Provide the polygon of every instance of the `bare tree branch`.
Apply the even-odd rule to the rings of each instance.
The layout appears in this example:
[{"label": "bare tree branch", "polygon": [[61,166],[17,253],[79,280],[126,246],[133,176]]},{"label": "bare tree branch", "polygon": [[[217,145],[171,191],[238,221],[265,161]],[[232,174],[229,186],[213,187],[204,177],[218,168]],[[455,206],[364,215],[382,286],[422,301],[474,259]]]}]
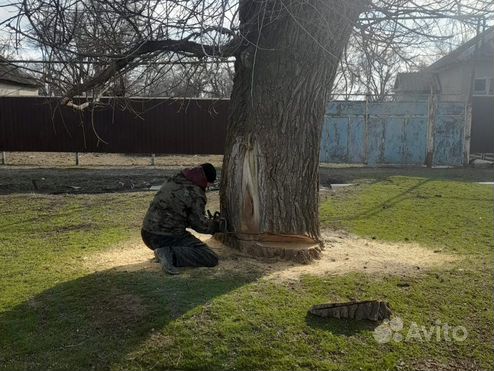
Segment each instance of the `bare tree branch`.
[{"label": "bare tree branch", "polygon": [[[262,30],[256,28],[260,18],[265,29],[279,20],[279,15],[298,2],[302,6],[310,6],[309,2],[290,0],[270,2],[270,9],[266,8],[267,0],[136,0],[132,1],[88,0],[22,0],[8,4],[10,10],[15,9],[17,13],[0,21],[0,26],[15,36],[10,44],[14,48],[21,46],[40,51],[40,58],[47,62],[42,66],[23,64],[24,67],[37,72],[46,86],[46,94],[61,94],[65,105],[75,96],[85,94],[99,95],[100,90],[113,91],[109,86],[117,85],[125,79],[127,87],[136,86],[131,91],[143,93],[160,90],[165,86],[192,86],[191,73],[203,74],[206,70],[214,74],[214,69],[199,68],[190,61],[213,63],[230,56],[245,58],[263,48],[258,42]],[[443,54],[445,45],[453,45],[474,30],[480,18],[494,23],[494,2],[485,0],[373,0],[357,22],[349,44],[344,52],[336,85],[347,92],[361,92],[382,97],[388,92],[393,77],[399,69],[413,69],[422,64],[437,50]],[[161,84],[161,88],[145,89],[143,79],[154,85],[163,79],[173,79],[173,84]],[[172,66],[157,68],[152,67],[154,62],[179,64],[184,62],[179,73]],[[204,91],[214,91],[211,78]],[[358,7],[357,3],[349,2],[348,7]],[[295,24],[303,24],[295,16]]]}]

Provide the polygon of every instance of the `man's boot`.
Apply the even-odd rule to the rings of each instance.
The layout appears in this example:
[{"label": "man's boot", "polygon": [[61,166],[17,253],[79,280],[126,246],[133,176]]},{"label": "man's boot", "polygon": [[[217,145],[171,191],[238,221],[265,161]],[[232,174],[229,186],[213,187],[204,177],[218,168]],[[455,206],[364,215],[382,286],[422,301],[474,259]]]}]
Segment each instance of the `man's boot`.
[{"label": "man's boot", "polygon": [[171,249],[167,247],[162,247],[164,248],[159,248],[154,250],[155,255],[159,262],[163,271],[171,275],[177,275],[180,273],[177,269],[173,264],[173,257]]}]

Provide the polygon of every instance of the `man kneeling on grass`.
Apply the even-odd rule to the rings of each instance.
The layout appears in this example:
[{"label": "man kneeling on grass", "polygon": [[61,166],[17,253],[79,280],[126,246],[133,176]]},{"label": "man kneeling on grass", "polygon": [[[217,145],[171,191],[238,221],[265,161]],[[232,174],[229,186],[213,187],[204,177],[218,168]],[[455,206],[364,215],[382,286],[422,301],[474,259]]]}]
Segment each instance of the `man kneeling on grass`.
[{"label": "man kneeling on grass", "polygon": [[144,243],[153,250],[164,271],[169,274],[178,274],[176,267],[192,266],[197,267],[201,266],[212,267],[218,264],[218,256],[202,242],[185,229],[190,227],[200,233],[214,234],[219,231],[218,221],[211,219],[207,219],[205,215],[206,196],[205,191],[208,183],[213,183],[216,178],[216,170],[209,162],[191,169],[186,169],[165,181],[151,203],[143,222],[141,233]]}]

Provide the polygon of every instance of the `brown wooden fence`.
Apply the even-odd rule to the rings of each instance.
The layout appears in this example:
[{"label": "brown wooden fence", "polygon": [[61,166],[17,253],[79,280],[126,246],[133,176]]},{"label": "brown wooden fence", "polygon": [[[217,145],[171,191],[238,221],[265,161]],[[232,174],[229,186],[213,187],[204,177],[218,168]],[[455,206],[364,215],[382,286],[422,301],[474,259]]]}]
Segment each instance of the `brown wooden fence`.
[{"label": "brown wooden fence", "polygon": [[207,154],[223,154],[225,139],[229,100],[135,98],[137,99],[106,99],[101,106],[81,112],[58,105],[59,98],[34,97],[0,97],[0,151],[92,152],[119,153]]}]

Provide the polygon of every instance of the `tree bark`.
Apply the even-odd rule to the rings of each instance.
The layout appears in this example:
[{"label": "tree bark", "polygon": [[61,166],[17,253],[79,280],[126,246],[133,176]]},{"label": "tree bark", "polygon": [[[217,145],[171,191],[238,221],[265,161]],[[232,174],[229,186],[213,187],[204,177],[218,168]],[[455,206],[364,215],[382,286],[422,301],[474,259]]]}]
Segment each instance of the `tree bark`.
[{"label": "tree bark", "polygon": [[228,127],[221,185],[221,211],[227,222],[229,232],[219,237],[228,244],[260,256],[277,256],[305,263],[318,257],[322,245],[319,226],[319,152],[324,112],[341,54],[359,14],[366,4],[359,0],[267,0],[261,1],[241,0],[239,10],[241,34],[245,37],[242,51],[236,56],[234,84],[231,99],[232,110]]}]

